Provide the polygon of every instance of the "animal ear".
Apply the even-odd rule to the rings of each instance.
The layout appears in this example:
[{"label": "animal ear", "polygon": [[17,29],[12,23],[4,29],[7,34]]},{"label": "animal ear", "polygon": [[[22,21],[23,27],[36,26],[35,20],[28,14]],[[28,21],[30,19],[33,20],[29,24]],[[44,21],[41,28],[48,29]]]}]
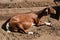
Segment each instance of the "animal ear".
[{"label": "animal ear", "polygon": [[56,14],[56,10],[52,7],[50,9],[51,13]]}]

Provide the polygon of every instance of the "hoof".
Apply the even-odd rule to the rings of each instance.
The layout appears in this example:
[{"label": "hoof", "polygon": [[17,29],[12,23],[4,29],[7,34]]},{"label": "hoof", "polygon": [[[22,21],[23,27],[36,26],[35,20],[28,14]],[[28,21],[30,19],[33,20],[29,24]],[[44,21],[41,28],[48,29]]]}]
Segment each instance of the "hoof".
[{"label": "hoof", "polygon": [[51,24],[52,23],[45,22],[46,25],[50,26]]},{"label": "hoof", "polygon": [[28,32],[28,34],[32,35],[34,33],[32,32]]},{"label": "hoof", "polygon": [[7,31],[7,33],[10,33],[12,31]]}]

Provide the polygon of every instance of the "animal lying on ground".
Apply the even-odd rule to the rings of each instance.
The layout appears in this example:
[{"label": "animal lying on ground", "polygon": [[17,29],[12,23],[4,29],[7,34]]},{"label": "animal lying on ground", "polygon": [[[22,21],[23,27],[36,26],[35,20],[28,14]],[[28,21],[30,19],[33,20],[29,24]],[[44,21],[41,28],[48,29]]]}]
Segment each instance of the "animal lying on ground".
[{"label": "animal lying on ground", "polygon": [[[35,24],[34,23],[34,22],[37,17],[37,15],[31,14],[19,14],[21,15],[17,15],[11,18],[9,22],[10,27],[11,25],[12,31],[16,32],[21,30],[25,33],[26,33],[25,30],[26,30]],[[34,16],[33,17],[33,15],[34,15]]]},{"label": "animal lying on ground", "polygon": [[51,13],[50,9],[47,8],[43,9],[43,10],[36,13],[32,12],[26,13],[27,14],[23,13],[25,14],[20,13],[22,14],[16,14],[12,17],[7,20],[2,26],[3,28],[6,27],[5,31],[6,30],[8,32],[12,31],[15,32],[19,32],[26,33],[25,30],[26,30],[32,26],[37,25],[37,26],[45,24],[47,25],[51,25],[49,24],[51,23],[43,22],[39,20],[42,16],[47,15],[46,9],[47,11],[48,9],[48,14],[50,12]]}]

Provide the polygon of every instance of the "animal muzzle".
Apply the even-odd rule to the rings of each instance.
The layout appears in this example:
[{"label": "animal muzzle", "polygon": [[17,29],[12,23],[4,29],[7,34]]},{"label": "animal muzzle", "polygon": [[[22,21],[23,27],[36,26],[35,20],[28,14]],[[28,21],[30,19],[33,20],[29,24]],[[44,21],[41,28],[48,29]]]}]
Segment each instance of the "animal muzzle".
[{"label": "animal muzzle", "polygon": [[56,14],[56,10],[54,10],[54,14]]}]

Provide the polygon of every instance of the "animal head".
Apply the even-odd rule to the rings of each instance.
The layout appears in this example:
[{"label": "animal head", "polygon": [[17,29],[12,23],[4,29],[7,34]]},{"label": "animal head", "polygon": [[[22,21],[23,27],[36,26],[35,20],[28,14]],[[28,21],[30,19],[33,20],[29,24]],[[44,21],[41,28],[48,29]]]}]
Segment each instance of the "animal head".
[{"label": "animal head", "polygon": [[47,14],[56,14],[56,10],[54,8],[50,7],[49,6],[46,10]]}]

